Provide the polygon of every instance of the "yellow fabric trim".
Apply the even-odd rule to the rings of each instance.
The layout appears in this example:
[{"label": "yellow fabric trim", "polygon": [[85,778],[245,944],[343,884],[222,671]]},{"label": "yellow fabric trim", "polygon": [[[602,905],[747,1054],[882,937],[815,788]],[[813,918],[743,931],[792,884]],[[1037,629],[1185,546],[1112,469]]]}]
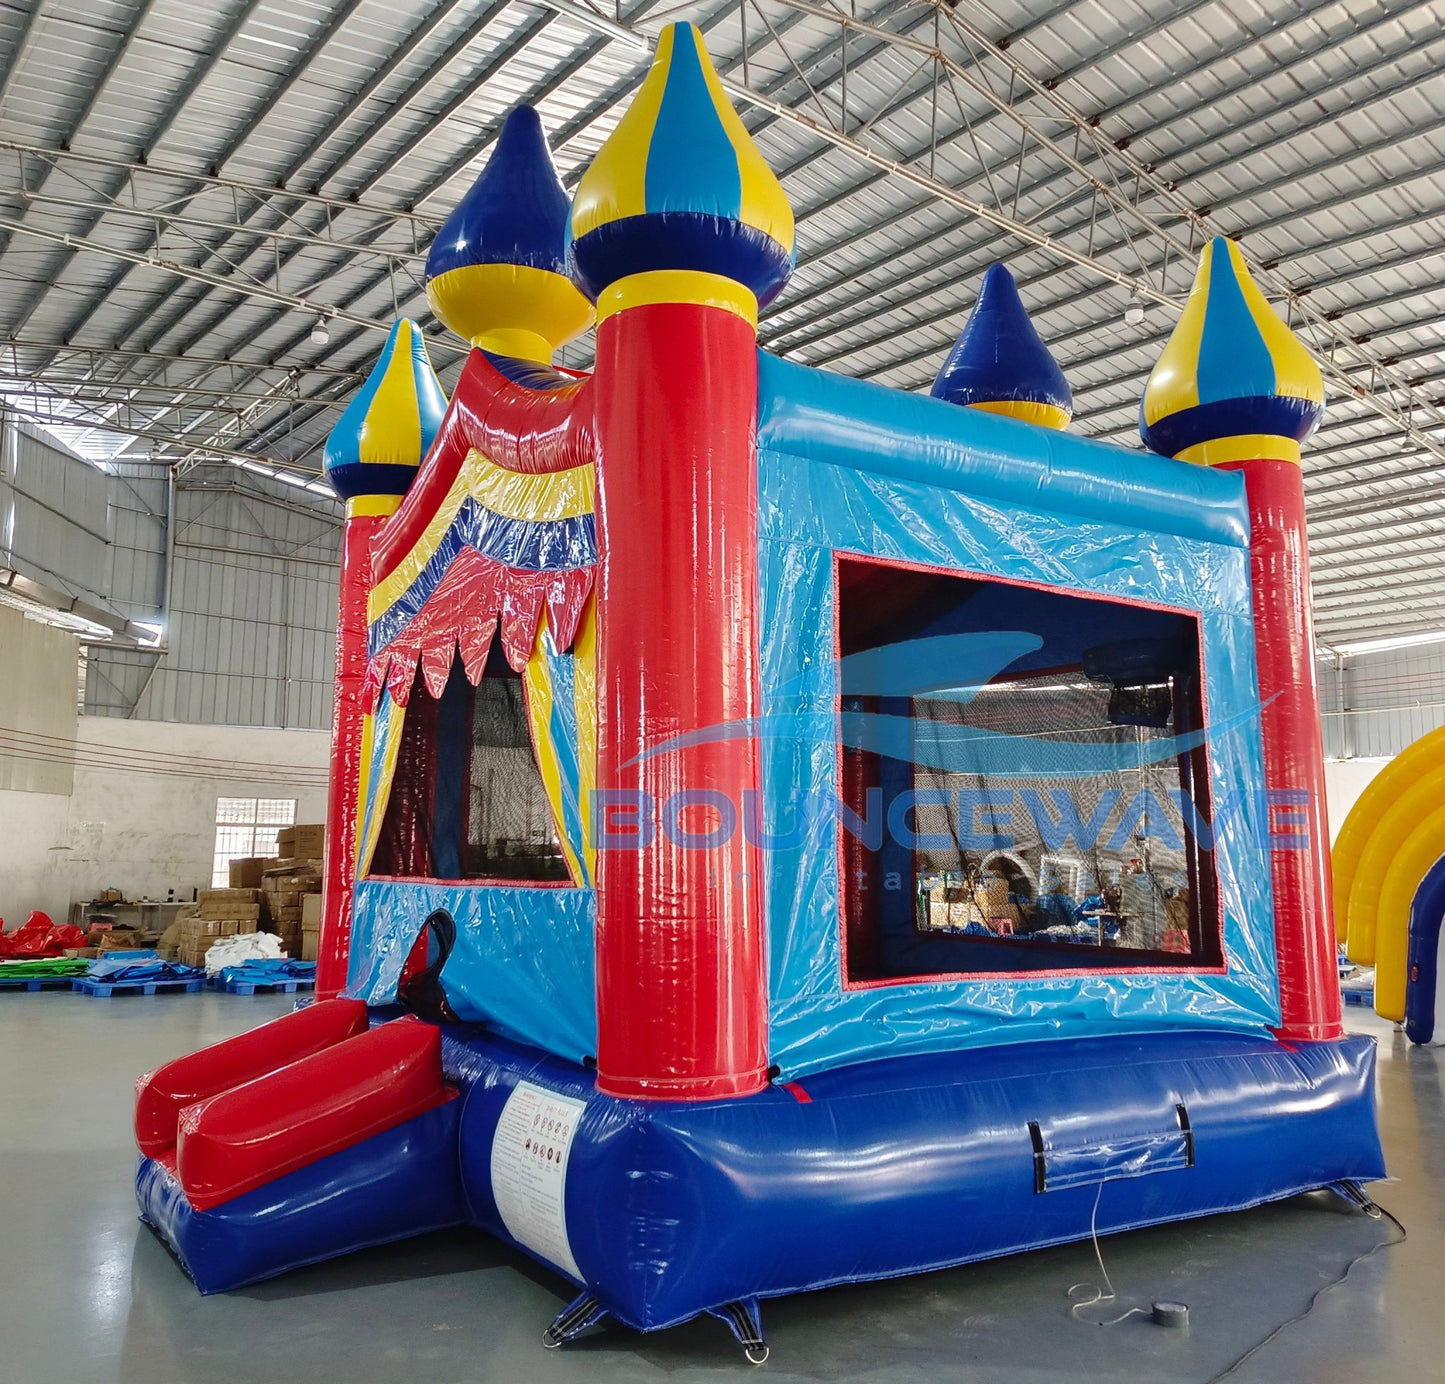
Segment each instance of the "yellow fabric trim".
[{"label": "yellow fabric trim", "polygon": [[653,270],[624,277],[604,290],[597,303],[597,323],[619,312],[638,306],[668,303],[691,304],[722,308],[744,318],[756,331],[758,309],[756,297],[748,288],[723,276],[702,271],[682,270]]},{"label": "yellow fabric trim", "polygon": [[[364,833],[365,811],[368,798],[370,773],[374,738],[375,713],[365,713],[363,717],[359,769],[359,779],[356,803],[355,837],[353,843],[353,860],[359,863],[361,842]],[[362,873],[358,865],[354,872],[357,878]]]},{"label": "yellow fabric trim", "polygon": [[595,597],[589,597],[573,643],[574,673],[574,700],[578,733],[578,794],[587,878],[596,881],[596,849],[592,833],[592,807],[596,781],[597,745],[596,640]]},{"label": "yellow fabric trim", "polygon": [[580,884],[583,879],[580,863],[566,829],[561,772],[551,727],[554,694],[549,659],[555,656],[547,626],[547,614],[544,610],[535,644],[523,671],[525,698],[533,750],[548,798],[555,834],[566,858],[573,881]]},{"label": "yellow fabric trim", "polygon": [[368,875],[380,834],[397,765],[405,715],[405,708],[391,702],[384,731],[385,737],[379,781],[372,788],[373,805],[366,820],[367,830],[358,850],[357,878]]},{"label": "yellow fabric trim", "polygon": [[571,231],[574,241],[601,225],[646,212],[645,188],[648,153],[667,81],[675,28],[671,25],[663,30],[650,68],[626,112],[595,156],[579,183],[572,208]]},{"label": "yellow fabric trim", "polygon": [[1252,459],[1273,459],[1299,464],[1301,460],[1300,444],[1295,440],[1273,435],[1256,434],[1229,437],[1203,442],[1183,450],[1176,455],[1176,459],[1196,464],[1213,466]]},{"label": "yellow fabric trim", "polygon": [[361,463],[400,463],[416,465],[422,454],[421,427],[413,369],[411,336],[413,327],[409,319],[402,319],[390,360],[374,395],[361,429],[358,448]]},{"label": "yellow fabric trim", "polygon": [[967,405],[977,410],[1026,422],[1054,430],[1064,430],[1068,425],[1071,415],[1057,406],[1038,401],[1019,400],[1015,401],[977,401]]},{"label": "yellow fabric trim", "polygon": [[596,481],[593,464],[589,463],[561,472],[534,474],[513,472],[497,465],[473,449],[468,459],[471,496],[488,509],[504,517],[527,521],[549,521],[576,517],[593,512]]},{"label": "yellow fabric trim", "polygon": [[1281,396],[1308,399],[1323,404],[1324,392],[1321,372],[1307,350],[1272,307],[1250,274],[1239,247],[1232,241],[1227,241],[1230,260],[1246,305],[1272,359],[1275,373],[1275,393]]},{"label": "yellow fabric trim", "polygon": [[701,70],[720,123],[734,149],[740,178],[740,220],[766,234],[790,251],[794,246],[795,226],[793,210],[779,181],[757,147],[723,88],[699,31],[690,23],[679,27],[686,29],[696,46]]},{"label": "yellow fabric trim", "polygon": [[595,489],[595,470],[590,463],[560,472],[536,474],[511,472],[472,448],[463,463],[454,482],[418,540],[394,570],[371,590],[368,600],[368,622],[378,619],[407,591],[430,561],[468,497],[503,517],[529,521],[544,521],[575,517],[593,512]]},{"label": "yellow fabric trim", "polygon": [[345,516],[348,519],[363,517],[387,517],[396,512],[403,497],[390,495],[370,495],[350,498],[346,501]]}]

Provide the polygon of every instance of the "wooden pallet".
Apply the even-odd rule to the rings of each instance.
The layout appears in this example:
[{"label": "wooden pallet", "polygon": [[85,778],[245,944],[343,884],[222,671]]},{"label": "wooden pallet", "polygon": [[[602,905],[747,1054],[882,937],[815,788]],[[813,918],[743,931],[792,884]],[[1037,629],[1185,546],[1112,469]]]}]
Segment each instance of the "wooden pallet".
[{"label": "wooden pallet", "polygon": [[73,981],[73,990],[98,998],[109,998],[117,994],[136,994],[153,995],[161,991],[177,991],[185,993],[199,992],[203,986],[200,978],[185,979],[100,981],[81,976]]},{"label": "wooden pallet", "polygon": [[61,974],[24,977],[0,977],[0,990],[38,991],[45,988],[59,988],[70,989],[76,976]]},{"label": "wooden pallet", "polygon": [[251,995],[258,992],[293,993],[302,989],[312,989],[315,985],[315,978],[288,977],[272,981],[252,981],[242,980],[222,981],[219,976],[207,978],[207,985],[223,993],[242,995]]}]

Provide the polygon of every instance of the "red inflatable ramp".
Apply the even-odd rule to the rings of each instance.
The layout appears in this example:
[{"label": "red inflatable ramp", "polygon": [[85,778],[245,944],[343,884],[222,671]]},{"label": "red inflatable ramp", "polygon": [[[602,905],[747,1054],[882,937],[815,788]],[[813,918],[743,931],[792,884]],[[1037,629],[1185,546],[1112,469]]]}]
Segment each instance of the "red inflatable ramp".
[{"label": "red inflatable ramp", "polygon": [[365,1003],[340,999],[317,1003],[170,1062],[137,1080],[134,1124],[137,1143],[143,1155],[163,1159],[175,1148],[181,1109],[268,1074],[291,1063],[366,1032],[369,1020]]},{"label": "red inflatable ramp", "polygon": [[180,1117],[175,1170],[191,1207],[203,1211],[398,1125],[441,1104],[456,1093],[443,1084],[440,1031],[410,1016],[376,1027],[249,1082],[185,1108]]}]

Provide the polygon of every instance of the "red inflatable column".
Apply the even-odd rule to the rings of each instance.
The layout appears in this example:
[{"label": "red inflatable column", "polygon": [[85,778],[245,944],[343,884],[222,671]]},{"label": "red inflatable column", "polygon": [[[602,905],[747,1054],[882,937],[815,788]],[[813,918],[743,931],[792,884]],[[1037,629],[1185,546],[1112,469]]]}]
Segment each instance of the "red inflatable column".
[{"label": "red inflatable column", "polygon": [[730,104],[694,25],[665,26],[651,67],[630,106],[581,179],[571,208],[569,268],[598,311],[596,370],[590,386],[598,482],[597,773],[593,816],[597,849],[598,1088],[616,1096],[698,1101],[755,1093],[768,1079],[761,858],[747,831],[759,804],[760,756],[751,719],[760,712],[756,433],[758,399],[757,312],[785,283],[792,269],[794,225],[789,201]]},{"label": "red inflatable column", "polygon": [[1297,462],[1258,458],[1221,467],[1243,473],[1251,517],[1251,568],[1266,784],[1273,799],[1271,853],[1281,1006],[1280,1036],[1290,1040],[1324,1040],[1342,1036],[1342,1005],[1337,976],[1323,747],[1316,672],[1302,472]]},{"label": "red inflatable column", "polygon": [[348,500],[343,530],[336,648],[331,770],[329,783],[322,914],[317,963],[317,998],[334,997],[346,984],[349,961],[352,889],[355,876],[364,709],[363,694],[367,662],[367,603],[371,580],[371,540],[399,505],[400,496],[369,496]]},{"label": "red inflatable column", "polygon": [[[617,1096],[701,1099],[747,1094],[765,1086],[767,1065],[760,862],[742,830],[745,793],[759,787],[758,748],[751,735],[649,755],[670,737],[755,716],[759,706],[755,430],[757,369],[751,293],[718,281],[739,307],[645,300],[649,289],[667,291],[666,275],[643,274],[612,287],[600,299],[595,392],[599,506],[598,786],[617,806],[606,809],[617,845],[601,841],[598,887],[598,1088]],[[631,840],[618,823],[639,821]]]}]

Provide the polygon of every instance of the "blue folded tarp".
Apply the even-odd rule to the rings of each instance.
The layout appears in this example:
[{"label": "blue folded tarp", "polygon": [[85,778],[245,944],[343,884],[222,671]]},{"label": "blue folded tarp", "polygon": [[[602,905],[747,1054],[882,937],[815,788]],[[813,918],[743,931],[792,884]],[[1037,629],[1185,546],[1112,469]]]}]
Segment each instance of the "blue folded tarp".
[{"label": "blue folded tarp", "polygon": [[261,959],[257,958],[226,967],[218,973],[218,980],[223,986],[235,983],[260,984],[270,984],[289,979],[315,979],[316,963],[285,959]]},{"label": "blue folded tarp", "polygon": [[136,950],[98,958],[91,962],[86,971],[87,978],[112,983],[123,981],[131,982],[198,979],[205,975],[202,969],[161,959],[155,951]]}]

